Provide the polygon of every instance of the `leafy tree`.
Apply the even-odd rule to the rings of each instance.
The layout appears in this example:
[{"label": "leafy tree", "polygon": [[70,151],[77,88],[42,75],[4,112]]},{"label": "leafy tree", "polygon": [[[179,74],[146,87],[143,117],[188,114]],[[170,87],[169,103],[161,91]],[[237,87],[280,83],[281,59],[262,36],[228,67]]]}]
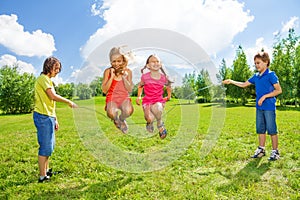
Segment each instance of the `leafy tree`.
[{"label": "leafy tree", "polygon": [[8,67],[10,66],[3,66],[0,70],[0,108],[4,114],[30,113],[33,109],[34,105],[34,88],[35,78],[33,74],[24,73],[20,74],[18,71],[18,66]]},{"label": "leafy tree", "polygon": [[297,48],[296,46],[295,60],[294,67],[295,65],[295,70],[294,75],[296,91],[295,92],[296,99],[295,104],[296,106],[299,105],[300,97],[300,44],[298,44]]},{"label": "leafy tree", "polygon": [[203,97],[205,102],[209,102],[211,100],[211,96],[210,95],[208,86],[211,85],[211,82],[208,71],[203,69],[202,69],[198,75],[197,74],[197,78],[195,82],[195,91],[197,96],[199,97]]},{"label": "leafy tree", "polygon": [[296,69],[296,46],[299,37],[295,35],[294,29],[290,29],[287,38],[281,39],[279,38],[277,42],[274,44],[273,49],[274,49],[273,54],[273,60],[270,67],[273,71],[275,71],[279,79],[283,92],[279,97],[279,98],[281,105],[285,105],[286,100],[289,100],[296,97],[297,89],[296,85],[297,85],[298,80],[296,80],[296,78],[295,74],[297,70]]},{"label": "leafy tree", "polygon": [[[196,92],[195,94],[196,88],[196,73],[194,72],[191,74],[185,74],[184,78],[183,79],[183,86],[182,86],[180,91],[178,88],[176,92],[179,97],[179,98],[191,100],[195,98],[196,96]],[[179,90],[179,92],[177,91]]]},{"label": "leafy tree", "polygon": [[229,69],[226,65],[226,61],[223,59],[225,58],[223,58],[220,65],[219,72],[216,76],[219,82],[220,82],[226,79],[231,78],[231,72],[230,67]]},{"label": "leafy tree", "polygon": [[[237,53],[236,58],[233,63],[232,78],[234,80],[243,82],[249,79],[252,73],[248,64],[247,65],[247,61],[246,56],[241,46],[239,46],[236,53]],[[237,102],[240,97],[243,105],[245,105],[247,103],[247,99],[251,96],[251,88],[248,88],[242,89],[232,85],[229,85],[228,90],[228,92],[231,97],[236,99]]]},{"label": "leafy tree", "polygon": [[80,100],[89,99],[90,99],[92,95],[92,91],[88,84],[79,83],[76,87],[76,94],[79,98]]},{"label": "leafy tree", "polygon": [[101,87],[103,78],[101,77],[96,77],[95,80],[92,81],[89,86],[91,88],[92,92],[92,96],[98,96],[102,95],[102,89]]},{"label": "leafy tree", "polygon": [[56,88],[56,92],[60,95],[69,99],[73,99],[72,98],[74,95],[75,90],[75,86],[74,83],[68,83],[64,84],[59,84]]},{"label": "leafy tree", "polygon": [[138,84],[139,83],[135,84],[132,90],[131,96],[132,95],[133,96],[137,96],[138,92]]}]

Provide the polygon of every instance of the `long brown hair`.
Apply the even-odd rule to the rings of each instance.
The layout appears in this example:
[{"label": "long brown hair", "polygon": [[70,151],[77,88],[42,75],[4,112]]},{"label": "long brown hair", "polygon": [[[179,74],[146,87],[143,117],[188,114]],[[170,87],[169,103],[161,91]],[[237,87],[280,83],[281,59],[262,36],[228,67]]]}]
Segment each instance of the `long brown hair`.
[{"label": "long brown hair", "polygon": [[58,61],[60,60],[52,56],[45,59],[47,60],[44,61],[43,68],[43,72],[42,70],[41,74],[45,74],[46,75],[52,71],[50,70],[53,70],[54,65],[57,63],[59,63],[60,67],[59,72],[61,72],[62,66],[60,61]]}]

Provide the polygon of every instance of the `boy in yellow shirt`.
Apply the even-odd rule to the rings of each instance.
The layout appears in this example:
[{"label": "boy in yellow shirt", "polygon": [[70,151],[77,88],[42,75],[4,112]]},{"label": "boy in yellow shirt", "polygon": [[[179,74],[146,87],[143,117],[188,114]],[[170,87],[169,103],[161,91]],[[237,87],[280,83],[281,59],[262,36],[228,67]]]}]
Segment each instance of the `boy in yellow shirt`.
[{"label": "boy in yellow shirt", "polygon": [[39,145],[38,160],[39,169],[40,175],[38,182],[43,182],[50,179],[50,176],[52,176],[52,172],[49,168],[49,158],[54,150],[55,142],[55,130],[58,130],[59,126],[55,111],[55,101],[67,103],[69,107],[74,108],[78,107],[75,103],[55,93],[53,82],[52,83],[51,78],[56,76],[61,70],[61,63],[57,58],[53,57],[49,57],[44,61],[43,70],[41,74],[37,79],[35,85],[35,105],[34,109],[33,116],[34,123],[37,129],[37,137]]}]

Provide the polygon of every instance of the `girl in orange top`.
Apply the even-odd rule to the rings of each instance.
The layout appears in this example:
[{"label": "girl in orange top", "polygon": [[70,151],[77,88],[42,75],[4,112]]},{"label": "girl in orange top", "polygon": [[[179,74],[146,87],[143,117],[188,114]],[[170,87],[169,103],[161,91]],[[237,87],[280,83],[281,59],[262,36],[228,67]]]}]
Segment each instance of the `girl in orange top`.
[{"label": "girl in orange top", "polygon": [[[128,127],[126,122],[126,118],[130,117],[132,114],[134,109],[130,99],[129,94],[133,88],[132,76],[132,72],[128,67],[127,69],[128,59],[122,51],[121,47],[113,47],[110,52],[109,56],[111,64],[111,67],[105,70],[103,76],[102,86],[102,90],[106,95],[106,104],[105,108],[108,117],[114,121],[115,126],[123,132],[123,133],[127,133]],[[120,116],[118,113],[119,109],[121,111]]]}]

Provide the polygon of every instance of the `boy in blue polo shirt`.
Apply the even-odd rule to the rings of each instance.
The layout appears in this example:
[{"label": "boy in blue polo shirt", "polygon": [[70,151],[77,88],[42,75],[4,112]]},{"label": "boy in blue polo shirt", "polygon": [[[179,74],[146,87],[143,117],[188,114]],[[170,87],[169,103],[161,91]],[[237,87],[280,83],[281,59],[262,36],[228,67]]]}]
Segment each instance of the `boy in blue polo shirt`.
[{"label": "boy in blue polo shirt", "polygon": [[271,138],[272,144],[272,151],[269,160],[276,160],[280,157],[278,149],[278,140],[276,120],[276,112],[275,114],[276,107],[275,105],[276,101],[276,96],[282,93],[282,90],[275,72],[269,70],[270,60],[268,53],[262,52],[255,55],[254,58],[255,65],[258,72],[245,82],[239,82],[228,79],[223,81],[223,84],[233,84],[239,87],[243,88],[253,84],[255,85],[256,93],[256,130],[258,134],[259,145],[255,153],[252,157],[257,158],[261,157],[265,155],[265,151],[266,131],[267,131]]}]

